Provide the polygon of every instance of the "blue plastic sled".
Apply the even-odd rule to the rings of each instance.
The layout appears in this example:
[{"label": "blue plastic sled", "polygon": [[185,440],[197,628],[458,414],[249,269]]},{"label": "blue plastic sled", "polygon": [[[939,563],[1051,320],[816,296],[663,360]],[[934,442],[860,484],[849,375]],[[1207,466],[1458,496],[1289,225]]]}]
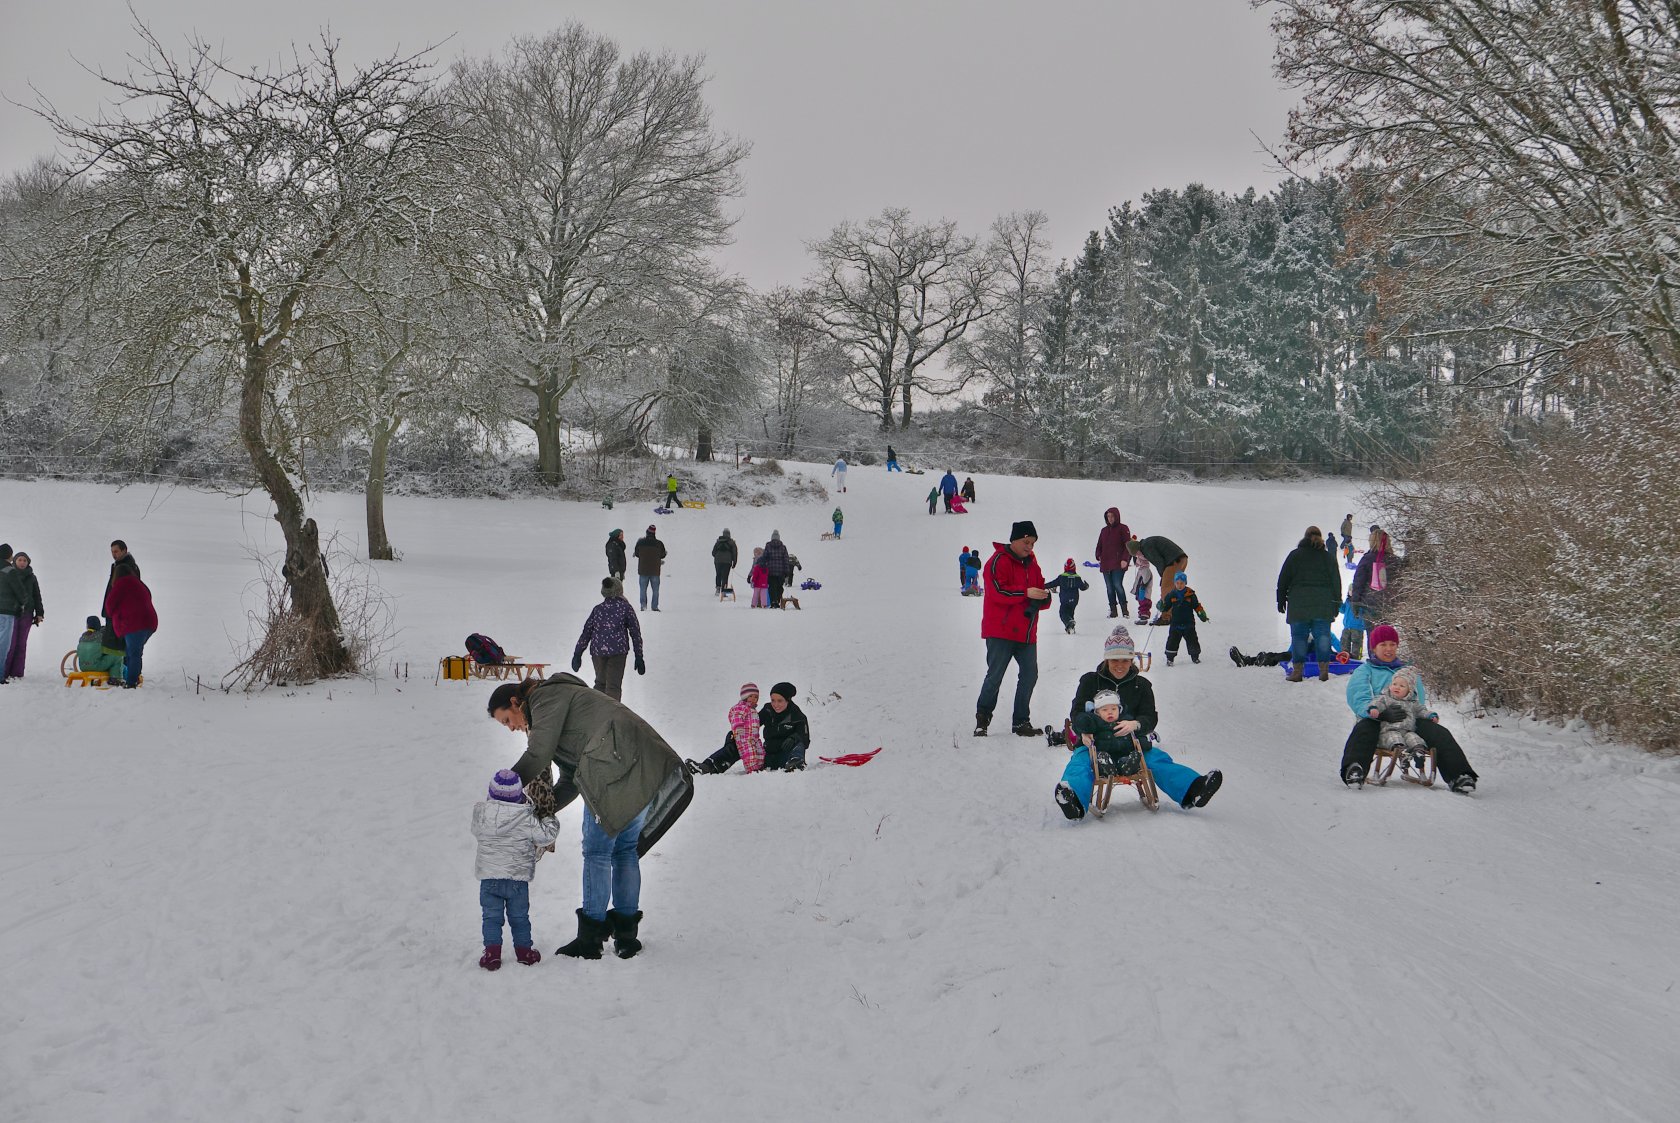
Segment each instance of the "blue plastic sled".
[{"label": "blue plastic sled", "polygon": [[1100,568],[1100,563],[1093,561],[1086,561],[1082,563],[1085,567],[1096,568]]},{"label": "blue plastic sled", "polygon": [[[1350,674],[1362,664],[1363,660],[1355,660],[1344,663],[1332,662],[1327,666],[1331,674],[1340,676]],[[1303,663],[1303,677],[1317,677],[1319,670],[1318,664],[1313,659]],[[1279,665],[1287,678],[1291,669],[1291,663],[1286,660]]]}]

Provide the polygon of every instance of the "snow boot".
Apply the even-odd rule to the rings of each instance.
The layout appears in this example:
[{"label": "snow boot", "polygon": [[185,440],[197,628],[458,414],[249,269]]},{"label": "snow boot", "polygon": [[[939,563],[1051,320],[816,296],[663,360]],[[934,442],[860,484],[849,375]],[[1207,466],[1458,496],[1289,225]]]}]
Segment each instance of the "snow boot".
[{"label": "snow boot", "polygon": [[1294,683],[1299,683],[1303,681],[1304,675],[1304,669],[1302,664],[1293,664],[1288,675],[1287,681]]},{"label": "snow boot", "polygon": [[1330,676],[1330,672],[1327,663],[1320,666],[1318,677],[1319,681],[1324,682],[1329,680]]},{"label": "snow boot", "polygon": [[1451,791],[1455,793],[1469,795],[1474,793],[1476,788],[1476,778],[1468,774],[1464,774],[1455,778],[1449,786]]},{"label": "snow boot", "polygon": [[1119,618],[1119,611],[1117,605],[1110,604],[1109,618]]},{"label": "snow boot", "polygon": [[1246,659],[1241,653],[1237,647],[1234,645],[1228,649],[1228,655],[1237,667],[1243,667],[1249,665]]},{"label": "snow boot", "polygon": [[1365,767],[1356,761],[1348,765],[1343,774],[1344,785],[1362,787],[1365,777]]},{"label": "snow boot", "polygon": [[522,965],[534,965],[541,961],[541,955],[534,947],[528,946],[523,947],[515,946],[515,955],[518,962]]},{"label": "snow boot", "polygon": [[498,944],[485,945],[483,953],[478,962],[479,966],[488,971],[497,971],[501,965],[501,957],[502,945]]},{"label": "snow boot", "polygon": [[1020,722],[1012,726],[1012,732],[1018,736],[1029,737],[1036,737],[1042,735],[1042,730],[1029,720]]},{"label": "snow boot", "polygon": [[622,959],[632,958],[644,947],[637,937],[639,924],[644,914],[640,911],[630,914],[610,910],[607,915],[607,920],[611,927],[615,955]]},{"label": "snow boot", "polygon": [[977,711],[975,725],[974,736],[979,737],[983,737],[987,736],[987,732],[992,715]]},{"label": "snow boot", "polygon": [[1058,784],[1055,789],[1054,796],[1056,802],[1061,808],[1067,819],[1072,820],[1080,820],[1085,816],[1086,810],[1078,796],[1069,785],[1064,782]]},{"label": "snow boot", "polygon": [[709,771],[706,765],[702,762],[690,758],[683,761],[688,772],[692,775],[700,774]]},{"label": "snow boot", "polygon": [[577,937],[571,942],[557,949],[556,954],[576,958],[596,960],[602,957],[603,943],[611,931],[611,925],[605,920],[598,921],[591,918],[581,908],[576,910],[579,925]]},{"label": "snow boot", "polygon": [[1218,770],[1212,770],[1204,776],[1200,776],[1191,783],[1180,805],[1185,809],[1205,806],[1219,789],[1222,783],[1222,773]]}]

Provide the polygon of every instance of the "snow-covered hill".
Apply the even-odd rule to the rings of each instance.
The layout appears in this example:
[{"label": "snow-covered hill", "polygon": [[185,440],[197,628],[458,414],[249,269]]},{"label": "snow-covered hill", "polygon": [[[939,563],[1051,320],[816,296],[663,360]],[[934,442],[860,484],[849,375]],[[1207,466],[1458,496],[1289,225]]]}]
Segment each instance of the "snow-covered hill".
[{"label": "snow-covered hill", "polygon": [[[607,531],[656,521],[647,506],[390,499],[390,535],[406,560],[378,568],[401,629],[387,663],[408,664],[412,677],[233,696],[192,689],[228,669],[254,568],[245,551],[277,546],[262,502],[196,493],[0,481],[0,536],[35,557],[48,610],[26,678],[0,689],[0,1119],[21,1121],[454,1120],[493,1114],[576,1120],[1012,1120],[1117,1113],[1168,1120],[1673,1120],[1679,1114],[1680,932],[1680,765],[1569,730],[1445,710],[1483,781],[1474,799],[1403,785],[1349,792],[1334,774],[1350,719],[1338,681],[1287,685],[1277,670],[1233,668],[1223,650],[1282,645],[1272,592],[1277,566],[1307,523],[1338,524],[1354,491],[1344,484],[1120,485],[981,477],[972,515],[928,517],[923,499],[932,478],[852,471],[843,542],[819,542],[832,503],[679,512],[656,520],[672,551],[659,614],[643,614],[649,669],[625,697],[688,756],[716,748],[741,681],[797,683],[822,755],[885,748],[867,768],[814,767],[801,775],[699,777],[693,808],[645,862],[643,956],[580,963],[547,955],[572,934],[579,882],[575,804],[531,894],[542,965],[480,972],[470,806],[522,745],[485,717],[486,683],[432,682],[436,659],[481,630],[511,651],[564,664],[597,591]],[[1012,519],[1033,518],[1046,571],[1091,555],[1103,508],[1114,502],[1135,530],[1178,539],[1211,617],[1202,666],[1154,667],[1165,745],[1184,763],[1225,773],[1218,799],[1196,812],[1117,805],[1105,820],[1068,824],[1050,798],[1067,755],[1037,739],[968,736],[982,665],[978,601],[957,596],[957,548],[1003,539]],[[139,692],[64,690],[55,669],[104,587],[110,538],[126,538],[153,589],[161,620]],[[725,525],[748,547],[778,528],[822,588],[785,614],[712,601],[708,549]],[[1097,664],[1108,622],[1094,587],[1069,637],[1047,616],[1034,718],[1060,722],[1079,673]],[[327,495],[311,512],[348,547],[360,541],[359,500]]]}]

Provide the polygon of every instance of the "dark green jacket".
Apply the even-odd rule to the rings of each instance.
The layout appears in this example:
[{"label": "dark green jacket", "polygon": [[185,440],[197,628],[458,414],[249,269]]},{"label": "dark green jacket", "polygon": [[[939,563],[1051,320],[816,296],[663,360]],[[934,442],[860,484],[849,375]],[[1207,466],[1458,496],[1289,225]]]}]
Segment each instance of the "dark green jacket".
[{"label": "dark green jacket", "polygon": [[606,834],[619,834],[645,807],[648,811],[637,851],[645,854],[686,808],[693,795],[692,779],[678,754],[637,713],[573,675],[560,672],[535,685],[526,695],[525,710],[529,724],[527,750],[513,767],[525,782],[549,773],[551,764],[560,772],[554,789],[561,808],[581,793],[589,813],[597,815]]},{"label": "dark green jacket", "polygon": [[1333,620],[1339,613],[1342,598],[1341,571],[1335,556],[1321,547],[1313,547],[1304,537],[1282,564],[1277,581],[1277,604],[1280,611],[1287,609],[1286,620],[1291,623],[1313,620]]},{"label": "dark green jacket", "polygon": [[8,562],[0,571],[0,615],[13,616],[23,616],[25,608],[31,604],[27,573],[18,570]]}]

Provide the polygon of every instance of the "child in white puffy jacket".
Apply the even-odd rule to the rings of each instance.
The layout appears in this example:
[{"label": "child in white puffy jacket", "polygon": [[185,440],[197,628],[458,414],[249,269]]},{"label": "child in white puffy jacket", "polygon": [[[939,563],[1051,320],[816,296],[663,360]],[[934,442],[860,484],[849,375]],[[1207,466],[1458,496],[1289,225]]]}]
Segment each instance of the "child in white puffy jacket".
[{"label": "child in white puffy jacket", "polygon": [[497,772],[489,785],[487,799],[474,805],[471,829],[478,842],[474,874],[479,878],[484,950],[478,964],[488,971],[498,970],[501,964],[503,913],[512,932],[518,962],[529,966],[541,960],[533,944],[529,915],[529,887],[540,852],[552,848],[560,826],[552,814],[539,820],[526,796],[518,773],[505,769]]}]

